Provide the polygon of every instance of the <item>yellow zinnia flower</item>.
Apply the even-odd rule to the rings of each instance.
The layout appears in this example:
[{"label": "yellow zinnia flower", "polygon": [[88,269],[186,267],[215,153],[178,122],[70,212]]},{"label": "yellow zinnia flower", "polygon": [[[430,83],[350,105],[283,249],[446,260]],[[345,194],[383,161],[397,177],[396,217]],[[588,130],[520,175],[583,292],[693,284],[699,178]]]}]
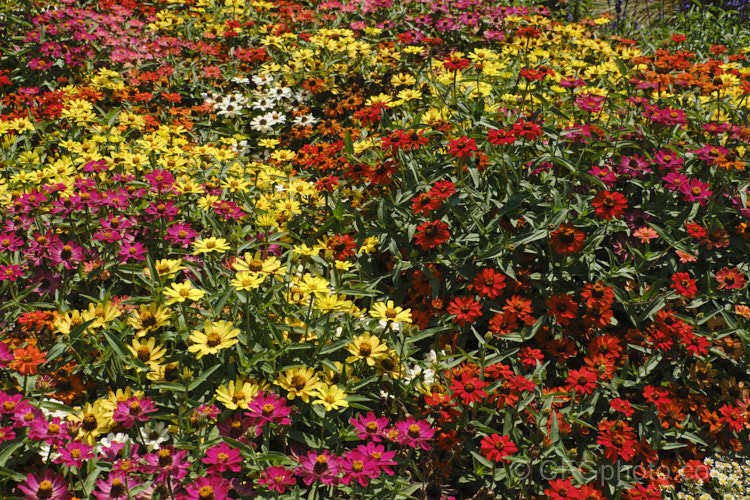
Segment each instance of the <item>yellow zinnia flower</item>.
[{"label": "yellow zinnia flower", "polygon": [[339,408],[348,407],[348,403],[345,398],[348,395],[336,385],[324,385],[326,384],[320,386],[314,393],[318,398],[311,403],[314,404],[322,404],[327,412]]},{"label": "yellow zinnia flower", "polygon": [[166,301],[166,305],[170,305],[176,303],[183,303],[188,300],[194,302],[200,300],[205,294],[204,290],[194,289],[190,281],[186,280],[182,283],[172,283],[171,288],[167,288],[164,292],[164,295],[170,298]]},{"label": "yellow zinnia flower", "polygon": [[256,384],[238,379],[235,381],[230,381],[227,386],[222,385],[217,388],[216,393],[217,401],[221,402],[227,409],[234,410],[239,408],[247,410],[249,404],[259,392],[259,388]]},{"label": "yellow zinnia flower", "polygon": [[137,339],[133,340],[131,345],[127,346],[128,350],[132,353],[135,358],[148,365],[158,364],[166,353],[166,349],[161,345],[156,345],[156,338],[151,338],[146,341],[142,342]]},{"label": "yellow zinnia flower", "polygon": [[169,323],[171,317],[172,311],[156,303],[152,303],[148,305],[140,305],[139,310],[132,316],[128,318],[128,324],[136,330],[136,337],[141,337],[150,332],[154,332]]},{"label": "yellow zinnia flower", "polygon": [[394,302],[390,299],[386,303],[378,302],[373,305],[370,310],[370,318],[379,319],[388,322],[401,322],[410,323],[412,322],[411,313],[411,309],[404,309],[398,306],[394,306]]},{"label": "yellow zinnia flower", "polygon": [[231,285],[238,290],[250,291],[258,288],[263,282],[265,278],[262,274],[258,273],[244,272],[240,272],[235,275],[235,279],[231,280]]},{"label": "yellow zinnia flower", "polygon": [[209,321],[204,323],[204,332],[194,331],[188,339],[193,343],[188,347],[188,351],[196,353],[196,360],[207,354],[215,354],[219,351],[232,346],[238,343],[239,329],[233,328],[233,325],[229,322],[222,320],[214,323]]},{"label": "yellow zinnia flower", "polygon": [[219,238],[211,237],[206,239],[198,240],[193,243],[194,250],[193,255],[197,255],[205,253],[222,252],[229,250],[230,246],[224,238]]},{"label": "yellow zinnia flower", "polygon": [[346,363],[351,363],[361,359],[366,361],[369,366],[374,366],[378,358],[382,357],[387,353],[388,349],[386,345],[382,344],[377,336],[372,336],[369,332],[365,332],[363,335],[355,337],[353,341],[347,345],[347,350],[353,355],[346,359]]},{"label": "yellow zinnia flower", "polygon": [[291,400],[299,396],[305,403],[309,403],[309,399],[313,392],[320,387],[321,383],[312,368],[299,367],[289,369],[282,373],[278,380],[273,382],[288,391],[287,398]]}]

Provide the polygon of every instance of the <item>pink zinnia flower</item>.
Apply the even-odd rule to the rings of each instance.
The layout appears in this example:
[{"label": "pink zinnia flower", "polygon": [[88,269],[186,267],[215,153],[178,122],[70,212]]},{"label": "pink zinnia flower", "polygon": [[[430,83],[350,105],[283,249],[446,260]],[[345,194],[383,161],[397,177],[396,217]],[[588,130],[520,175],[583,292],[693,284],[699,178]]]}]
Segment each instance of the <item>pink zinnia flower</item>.
[{"label": "pink zinnia flower", "polygon": [[262,395],[256,396],[248,406],[248,410],[245,415],[256,418],[259,424],[270,423],[276,423],[282,425],[290,424],[291,420],[288,416],[291,412],[291,408],[286,406],[286,400],[272,393],[263,393]]},{"label": "pink zinnia flower", "polygon": [[431,445],[427,442],[433,437],[435,431],[429,425],[426,421],[422,420],[418,421],[413,417],[409,417],[404,421],[400,421],[395,424],[398,434],[395,439],[400,444],[415,448],[421,448],[425,450],[431,449]]},{"label": "pink zinnia flower", "polygon": [[682,186],[687,184],[689,180],[688,176],[675,172],[671,172],[666,175],[663,178],[666,187],[672,191],[681,190]]},{"label": "pink zinnia flower", "polygon": [[271,466],[264,470],[261,477],[258,481],[259,485],[265,486],[272,491],[279,493],[285,493],[287,486],[292,486],[296,484],[296,481],[293,476],[293,471],[281,466]]},{"label": "pink zinnia flower", "polygon": [[167,228],[167,233],[165,237],[168,241],[172,242],[173,245],[179,245],[184,248],[188,248],[198,233],[192,229],[190,225],[182,223],[178,223]]},{"label": "pink zinnia flower", "polygon": [[370,479],[376,478],[381,474],[377,462],[368,455],[356,449],[351,451],[341,459],[341,470],[343,474],[341,481],[347,485],[356,480],[363,487],[368,485]]},{"label": "pink zinnia flower", "polygon": [[99,500],[113,500],[130,498],[130,490],[142,483],[138,478],[126,474],[120,471],[115,471],[108,474],[107,480],[99,479],[96,484],[97,488],[92,494]]},{"label": "pink zinnia flower", "polygon": [[219,476],[211,476],[209,477],[200,477],[186,486],[186,498],[189,500],[223,499],[227,499],[231,485],[229,481]]},{"label": "pink zinnia flower", "polygon": [[24,274],[20,265],[0,265],[0,281],[8,280],[14,282],[20,277],[22,277]]},{"label": "pink zinnia flower", "polygon": [[709,183],[704,183],[697,179],[692,179],[687,183],[680,185],[679,189],[684,194],[683,201],[693,202],[694,201],[698,201],[701,205],[705,205],[705,200],[713,193],[707,189],[709,188]]},{"label": "pink zinnia flower", "polygon": [[300,457],[300,464],[296,470],[296,474],[301,477],[306,485],[310,485],[314,482],[319,481],[327,486],[333,484],[337,481],[336,477],[339,471],[339,458],[332,454],[327,449],[320,454],[315,451],[310,451],[306,457]]},{"label": "pink zinnia flower", "polygon": [[0,414],[12,415],[19,411],[25,411],[33,407],[27,400],[24,400],[22,394],[9,395],[6,393],[0,391]]},{"label": "pink zinnia flower", "polygon": [[72,242],[67,242],[59,241],[50,247],[48,256],[54,265],[62,264],[66,270],[77,268],[79,262],[81,262],[84,258],[83,248]]},{"label": "pink zinnia flower", "polygon": [[74,466],[80,469],[84,461],[94,458],[93,447],[85,443],[77,441],[72,441],[58,448],[59,457],[54,460],[55,463],[62,464],[68,467],[72,467]]},{"label": "pink zinnia flower", "polygon": [[19,249],[23,244],[23,240],[14,234],[5,232],[0,234],[0,252],[15,251]]},{"label": "pink zinnia flower", "polygon": [[220,474],[227,470],[238,473],[241,469],[241,464],[243,460],[241,456],[240,450],[233,448],[226,443],[221,443],[206,450],[206,456],[202,460],[204,464],[210,465],[207,470],[209,474]]},{"label": "pink zinnia flower", "polygon": [[112,417],[114,421],[120,422],[123,427],[127,429],[132,427],[136,421],[144,422],[150,420],[148,414],[157,410],[152,400],[147,398],[139,399],[135,397],[131,397],[126,401],[120,401],[115,410]]},{"label": "pink zinnia flower", "polygon": [[49,469],[39,474],[29,474],[25,480],[18,486],[19,494],[21,494],[25,500],[68,500],[72,496],[68,493],[67,484],[63,476],[57,474]]},{"label": "pink zinnia flower", "polygon": [[121,263],[126,263],[129,261],[143,261],[146,259],[145,255],[147,251],[146,247],[141,242],[126,242],[121,245],[118,255]]},{"label": "pink zinnia flower", "polygon": [[143,468],[145,473],[155,474],[154,480],[159,481],[164,481],[171,478],[179,481],[186,476],[191,464],[187,459],[189,451],[184,449],[180,450],[176,450],[172,445],[162,447],[156,452],[145,455],[144,459],[146,463]]},{"label": "pink zinnia flower", "polygon": [[385,446],[371,441],[365,444],[359,446],[355,449],[373,460],[381,471],[389,475],[394,475],[394,471],[390,467],[398,464],[394,460],[396,453],[395,451],[385,451]]},{"label": "pink zinnia flower", "polygon": [[29,439],[37,441],[44,441],[51,446],[61,447],[66,436],[66,431],[68,427],[68,423],[63,421],[58,417],[54,417],[50,422],[45,419],[36,419],[28,428],[28,435]]},{"label": "pink zinnia flower", "polygon": [[387,418],[385,417],[376,418],[374,412],[368,412],[366,416],[360,415],[356,418],[351,418],[349,422],[358,432],[358,439],[366,439],[370,438],[375,442],[379,442],[382,440],[383,432],[389,423]]},{"label": "pink zinnia flower", "polygon": [[8,426],[6,427],[0,427],[0,444],[6,441],[12,440],[15,439],[15,433],[12,427]]}]

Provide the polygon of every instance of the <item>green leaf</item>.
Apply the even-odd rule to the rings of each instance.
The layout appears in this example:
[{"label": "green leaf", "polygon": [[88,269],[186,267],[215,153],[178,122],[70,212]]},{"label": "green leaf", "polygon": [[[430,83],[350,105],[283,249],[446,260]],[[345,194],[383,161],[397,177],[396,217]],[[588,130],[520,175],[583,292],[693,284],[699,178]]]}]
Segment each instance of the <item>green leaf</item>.
[{"label": "green leaf", "polygon": [[202,373],[190,383],[188,387],[188,391],[192,391],[196,388],[223,365],[217,364],[206,371]]},{"label": "green leaf", "polygon": [[20,442],[9,443],[4,447],[0,451],[0,467],[4,467],[8,460],[8,459],[12,457],[15,451],[24,446],[24,441],[18,441]]}]

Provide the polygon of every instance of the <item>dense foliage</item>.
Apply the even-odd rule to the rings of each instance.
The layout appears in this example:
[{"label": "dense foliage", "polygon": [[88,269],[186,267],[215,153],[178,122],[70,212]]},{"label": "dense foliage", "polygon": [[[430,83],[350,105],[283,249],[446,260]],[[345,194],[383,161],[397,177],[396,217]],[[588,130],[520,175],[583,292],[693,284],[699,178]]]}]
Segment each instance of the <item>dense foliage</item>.
[{"label": "dense foliage", "polygon": [[275,2],[238,0],[57,2],[5,4],[0,9],[0,336],[0,490],[5,497],[35,499],[444,498],[745,498],[750,427],[749,327],[750,181],[747,171],[750,33],[702,15],[629,39],[606,18],[559,21],[542,6],[505,6],[481,0]]}]

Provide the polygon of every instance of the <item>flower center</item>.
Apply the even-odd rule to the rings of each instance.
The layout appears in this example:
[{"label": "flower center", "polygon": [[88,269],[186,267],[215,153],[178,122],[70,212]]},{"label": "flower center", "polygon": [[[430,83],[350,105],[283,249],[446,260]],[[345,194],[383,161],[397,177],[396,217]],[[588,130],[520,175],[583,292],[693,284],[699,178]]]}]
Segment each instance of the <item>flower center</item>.
[{"label": "flower center", "polygon": [[323,455],[317,456],[316,462],[312,470],[317,474],[322,474],[329,469],[327,457]]},{"label": "flower center", "polygon": [[215,332],[211,332],[207,335],[207,339],[206,344],[210,347],[215,347],[221,343],[221,337]]},{"label": "flower center", "polygon": [[48,499],[52,497],[53,491],[53,487],[52,482],[48,480],[44,480],[39,484],[39,488],[36,495],[40,499]]},{"label": "flower center", "polygon": [[415,439],[419,437],[421,433],[421,431],[420,427],[416,424],[411,424],[408,428],[408,436],[413,439]]},{"label": "flower center", "polygon": [[274,405],[269,403],[265,403],[262,408],[262,412],[263,416],[268,417],[272,415],[274,411]]},{"label": "flower center", "polygon": [[360,343],[359,351],[359,355],[366,358],[367,357],[371,355],[372,351],[372,347],[370,343],[368,342],[364,342],[364,341]]}]

